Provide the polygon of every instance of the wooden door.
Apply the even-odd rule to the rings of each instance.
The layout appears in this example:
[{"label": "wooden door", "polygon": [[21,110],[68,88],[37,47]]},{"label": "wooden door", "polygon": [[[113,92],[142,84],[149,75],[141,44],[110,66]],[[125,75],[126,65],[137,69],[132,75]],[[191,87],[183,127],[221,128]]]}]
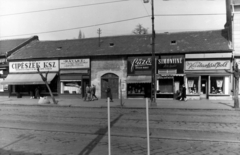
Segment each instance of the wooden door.
[{"label": "wooden door", "polygon": [[117,75],[110,73],[106,74],[101,77],[101,98],[103,99],[107,98],[106,93],[107,92],[105,92],[108,86],[111,88],[112,95],[113,99],[118,99],[119,85],[119,79]]}]

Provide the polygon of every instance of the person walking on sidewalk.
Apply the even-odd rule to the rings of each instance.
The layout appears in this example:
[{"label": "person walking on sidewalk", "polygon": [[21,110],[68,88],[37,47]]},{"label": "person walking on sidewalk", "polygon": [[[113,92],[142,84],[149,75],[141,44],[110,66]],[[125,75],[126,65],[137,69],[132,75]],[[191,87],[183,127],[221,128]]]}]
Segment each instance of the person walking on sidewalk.
[{"label": "person walking on sidewalk", "polygon": [[86,87],[86,88],[84,101],[89,101],[90,99],[90,95],[91,91],[90,93],[90,88],[88,84]]},{"label": "person walking on sidewalk", "polygon": [[182,88],[181,96],[180,100],[185,101],[186,101],[186,89],[184,84],[183,83]]},{"label": "person walking on sidewalk", "polygon": [[92,101],[96,99],[97,101],[98,99],[96,95],[95,96],[96,90],[96,89],[95,85],[92,85],[91,90],[91,97]]},{"label": "person walking on sidewalk", "polygon": [[113,102],[111,90],[112,89],[108,86],[107,85],[106,94],[107,98],[110,98],[110,102]]}]

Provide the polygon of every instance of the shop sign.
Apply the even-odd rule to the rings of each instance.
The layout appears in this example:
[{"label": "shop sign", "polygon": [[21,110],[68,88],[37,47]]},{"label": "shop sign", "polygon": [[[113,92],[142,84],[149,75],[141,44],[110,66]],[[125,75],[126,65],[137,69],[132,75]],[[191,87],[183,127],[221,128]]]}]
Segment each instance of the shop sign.
[{"label": "shop sign", "polygon": [[88,59],[62,59],[64,60],[60,60],[60,67],[61,69],[76,68],[90,68],[90,60]]},{"label": "shop sign", "polygon": [[157,70],[177,70],[177,73],[183,73],[184,60],[184,56],[180,55],[176,55],[174,56],[161,56],[161,58],[157,60]]},{"label": "shop sign", "polygon": [[128,60],[128,75],[134,74],[137,75],[147,75],[145,74],[150,75],[151,73],[152,65],[151,61],[151,57],[129,57]]},{"label": "shop sign", "polygon": [[42,72],[48,72],[46,71],[52,72],[59,71],[59,61],[57,60],[46,60],[42,61],[31,61],[15,62],[9,62],[9,72],[12,73],[29,72],[37,72],[37,66],[39,66],[39,70]]},{"label": "shop sign", "polygon": [[216,61],[186,61],[185,70],[219,70],[230,69],[230,60],[220,60]]}]

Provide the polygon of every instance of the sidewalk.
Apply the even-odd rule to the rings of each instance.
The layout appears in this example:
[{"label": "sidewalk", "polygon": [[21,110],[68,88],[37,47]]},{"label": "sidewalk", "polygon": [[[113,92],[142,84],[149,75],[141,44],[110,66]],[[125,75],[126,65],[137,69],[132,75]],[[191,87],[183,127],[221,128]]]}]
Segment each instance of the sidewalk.
[{"label": "sidewalk", "polygon": [[[157,105],[155,106],[151,106],[149,102],[149,107],[152,108],[161,108],[182,109],[207,109],[212,110],[217,109],[230,110],[234,110],[233,105],[234,105],[233,100],[192,100],[184,101],[172,100],[157,99]],[[24,97],[22,98],[11,97],[11,98],[1,96],[0,99],[0,105],[21,105],[42,106],[64,106],[85,107],[107,107],[107,103],[105,99],[101,99],[93,101],[89,101],[87,102],[82,100],[84,99],[80,98],[56,98],[57,102],[59,100],[58,105],[54,105],[52,102],[51,98],[48,99],[51,101],[51,104],[38,104],[38,99],[32,99]],[[123,99],[122,101],[124,105],[124,107],[129,108],[145,108],[146,106],[146,100],[144,99]],[[119,107],[120,105],[120,100],[115,98],[114,102],[110,102],[111,107]]]}]

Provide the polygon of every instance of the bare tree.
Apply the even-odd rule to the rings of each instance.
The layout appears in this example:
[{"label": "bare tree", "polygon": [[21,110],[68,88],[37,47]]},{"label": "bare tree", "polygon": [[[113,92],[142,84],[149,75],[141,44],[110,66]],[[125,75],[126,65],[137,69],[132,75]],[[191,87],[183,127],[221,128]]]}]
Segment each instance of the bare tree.
[{"label": "bare tree", "polygon": [[225,70],[226,72],[231,74],[235,77],[234,78],[235,83],[234,81],[234,88],[235,86],[233,93],[234,91],[234,108],[239,108],[239,100],[238,96],[239,90],[239,81],[240,73],[239,71],[237,62],[234,62],[233,69],[233,71],[232,72],[228,70]]},{"label": "bare tree", "polygon": [[40,72],[39,67],[39,65],[37,65],[37,71],[41,77],[43,81],[46,85],[48,89],[51,96],[52,100],[54,104],[57,104],[57,101],[55,99],[55,97],[54,97],[52,92],[47,81],[47,77],[49,72],[46,72],[45,76],[44,77],[42,72]]},{"label": "bare tree", "polygon": [[78,39],[82,39],[86,37],[85,36],[83,32],[81,32],[81,29],[79,32]]},{"label": "bare tree", "polygon": [[148,34],[148,28],[144,28],[141,24],[138,24],[134,30],[132,32],[133,34],[140,35]]}]

